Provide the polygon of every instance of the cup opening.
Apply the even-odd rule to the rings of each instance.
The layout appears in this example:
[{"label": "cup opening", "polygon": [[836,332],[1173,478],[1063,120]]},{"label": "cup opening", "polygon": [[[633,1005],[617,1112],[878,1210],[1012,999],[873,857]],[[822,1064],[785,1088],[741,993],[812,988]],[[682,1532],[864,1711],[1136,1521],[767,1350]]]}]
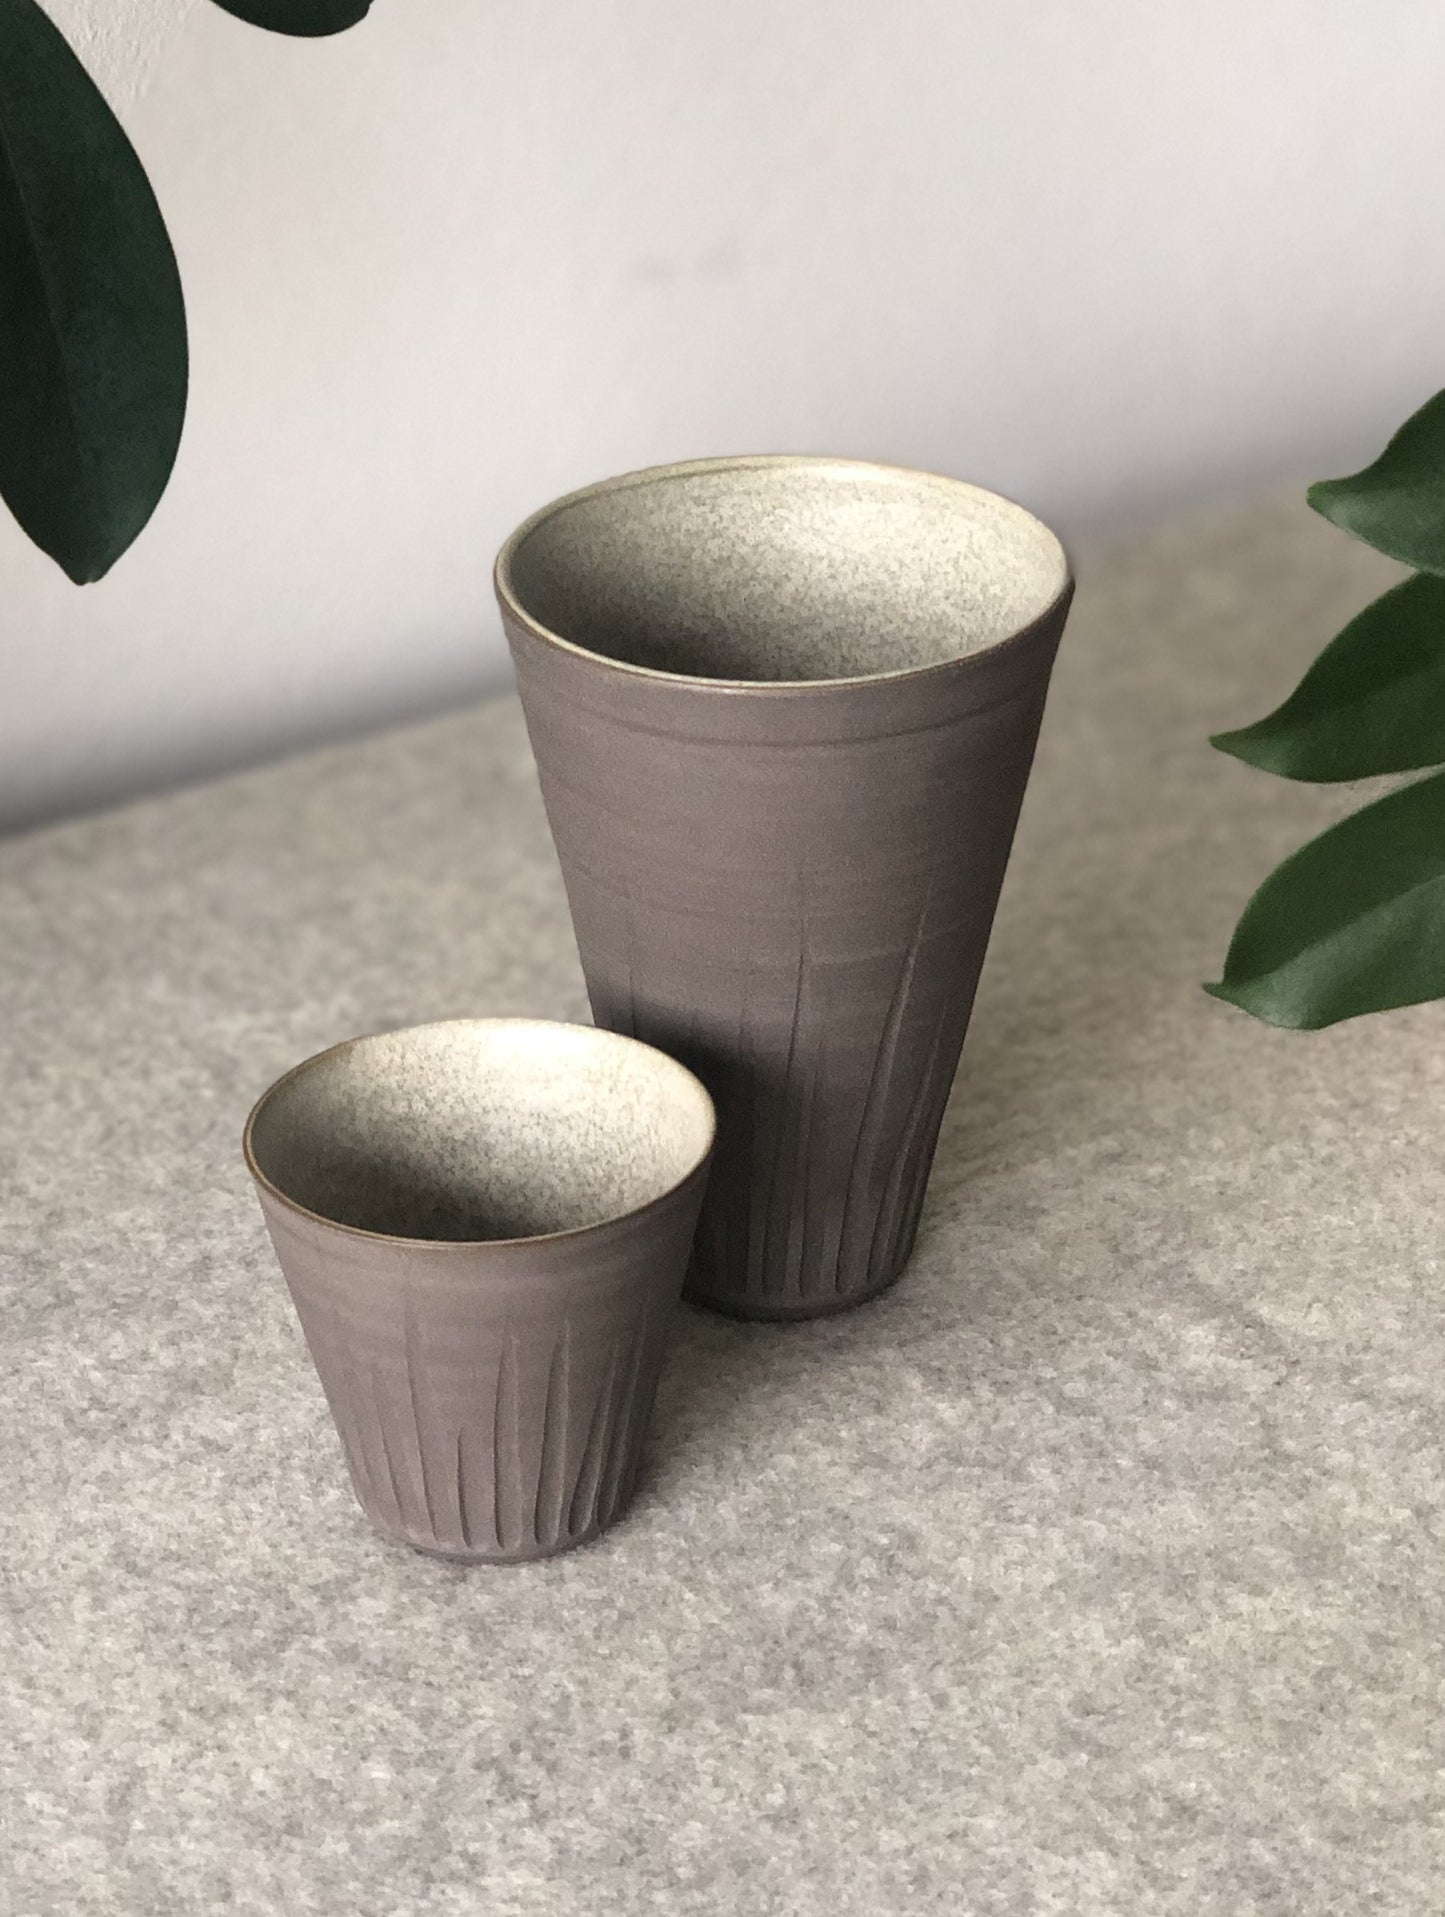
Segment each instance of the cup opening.
[{"label": "cup opening", "polygon": [[714,460],[644,471],[570,495],[527,522],[503,549],[498,568],[499,588],[525,619],[552,636],[626,666],[705,679],[768,683],[870,678],[939,665],[986,649],[1032,624],[1055,603],[1068,582],[1068,561],[1056,536],[1021,506],[964,482],[903,469],[802,457]]},{"label": "cup opening", "polygon": [[392,1238],[469,1243],[542,1237],[599,1225],[650,1204],[686,1180],[711,1147],[714,1119],[709,1095],[685,1067],[638,1041],[586,1027],[527,1020],[462,1020],[358,1039],[308,1060],[272,1087],[257,1106],[246,1132],[252,1170],[282,1198],[331,1223]]}]

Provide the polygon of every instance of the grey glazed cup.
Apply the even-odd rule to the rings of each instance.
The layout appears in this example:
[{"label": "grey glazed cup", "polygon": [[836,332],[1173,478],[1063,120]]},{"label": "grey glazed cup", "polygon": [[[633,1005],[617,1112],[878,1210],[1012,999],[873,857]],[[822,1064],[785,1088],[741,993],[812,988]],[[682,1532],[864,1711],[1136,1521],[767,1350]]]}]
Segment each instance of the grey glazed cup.
[{"label": "grey glazed cup", "polygon": [[679,1064],[642,1044],[593,1028],[526,1020],[456,1020],[351,1041],[300,1064],[263,1095],[245,1127],[246,1160],[365,1514],[380,1532],[423,1551],[475,1562],[515,1562],[546,1556],[595,1538],[629,1503],[708,1169],[715,1118],[706,1090]]},{"label": "grey glazed cup", "polygon": [[596,1022],[651,1042],[691,1065],[716,1100],[720,1135],[687,1287],[692,1297],[744,1317],[815,1317],[865,1300],[892,1284],[910,1255],[934,1148],[966,1031],[1073,587],[1058,539],[1022,507],[959,480],[831,458],[747,457],[647,469],[573,493],[525,521],[499,553],[496,586]]}]

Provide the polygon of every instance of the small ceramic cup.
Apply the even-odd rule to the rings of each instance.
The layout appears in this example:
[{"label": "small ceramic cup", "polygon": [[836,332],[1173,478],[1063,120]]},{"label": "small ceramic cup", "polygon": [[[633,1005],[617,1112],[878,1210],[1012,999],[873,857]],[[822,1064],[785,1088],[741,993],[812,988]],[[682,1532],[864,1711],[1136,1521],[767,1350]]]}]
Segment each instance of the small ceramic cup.
[{"label": "small ceramic cup", "polygon": [[683,1281],[714,1138],[710,1096],[687,1069],[644,1043],[594,1028],[524,1019],[445,1021],[343,1043],[297,1066],[262,1096],[245,1127],[245,1156],[365,1514],[381,1533],[421,1550],[471,1562],[516,1562],[550,1555],[598,1536],[631,1500],[674,1307]]}]

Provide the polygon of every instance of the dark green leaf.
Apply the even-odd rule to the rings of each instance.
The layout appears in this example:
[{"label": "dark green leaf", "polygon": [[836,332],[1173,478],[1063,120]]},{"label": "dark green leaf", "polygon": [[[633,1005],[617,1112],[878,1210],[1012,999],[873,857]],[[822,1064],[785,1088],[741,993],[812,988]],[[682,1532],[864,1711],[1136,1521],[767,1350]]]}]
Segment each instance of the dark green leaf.
[{"label": "dark green leaf", "polygon": [[1292,695],[1274,712],[1249,727],[1216,735],[1214,746],[1266,771],[1301,781],[1328,782],[1420,769],[1445,763],[1445,579],[1419,573],[1382,596],[1350,622],[1310,668]]},{"label": "dark green leaf", "polygon": [[185,410],[188,347],[180,282],[167,231],[143,169],[118,123],[58,31],[31,0],[0,0],[0,491],[26,533],[79,584],[100,578],[141,531],[165,488],[174,461]]},{"label": "dark green leaf", "polygon": [[1353,476],[1314,484],[1307,493],[1310,505],[1328,519],[1380,551],[1420,570],[1445,574],[1445,395],[1443,391],[1430,400],[1400,428],[1376,462]]},{"label": "dark green leaf", "polygon": [[358,23],[369,11],[371,0],[215,0],[225,11],[246,22],[275,32],[302,37],[318,37],[338,33]]},{"label": "dark green leaf", "polygon": [[1222,981],[1205,989],[1271,1024],[1300,1029],[1316,1029],[1347,1018],[1445,996],[1445,773],[1438,773],[1387,795],[1318,836],[1279,866],[1250,901],[1234,934]]}]

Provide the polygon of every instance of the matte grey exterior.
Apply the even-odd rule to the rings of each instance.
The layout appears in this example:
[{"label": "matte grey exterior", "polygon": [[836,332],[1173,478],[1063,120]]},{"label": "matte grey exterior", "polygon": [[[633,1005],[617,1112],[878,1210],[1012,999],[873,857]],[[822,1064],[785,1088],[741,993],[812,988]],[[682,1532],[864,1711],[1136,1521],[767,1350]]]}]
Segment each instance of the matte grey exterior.
[{"label": "matte grey exterior", "polygon": [[475,1561],[508,1562],[550,1555],[598,1536],[630,1503],[705,1177],[705,1168],[648,1211],[559,1241],[437,1246],[365,1238],[318,1222],[260,1190],[262,1210],[335,1422],[357,1497],[376,1529],[417,1549]]},{"label": "matte grey exterior", "polygon": [[1072,590],[1070,581],[1039,619],[1000,643],[939,665],[867,679],[748,685],[642,670],[558,641],[501,592],[503,614],[596,1022],[667,1050],[701,1077],[718,1107],[719,1139],[687,1284],[693,1299],[759,1319],[812,1317],[861,1302],[892,1284],[910,1256],[937,1137],[972,1008]]}]

